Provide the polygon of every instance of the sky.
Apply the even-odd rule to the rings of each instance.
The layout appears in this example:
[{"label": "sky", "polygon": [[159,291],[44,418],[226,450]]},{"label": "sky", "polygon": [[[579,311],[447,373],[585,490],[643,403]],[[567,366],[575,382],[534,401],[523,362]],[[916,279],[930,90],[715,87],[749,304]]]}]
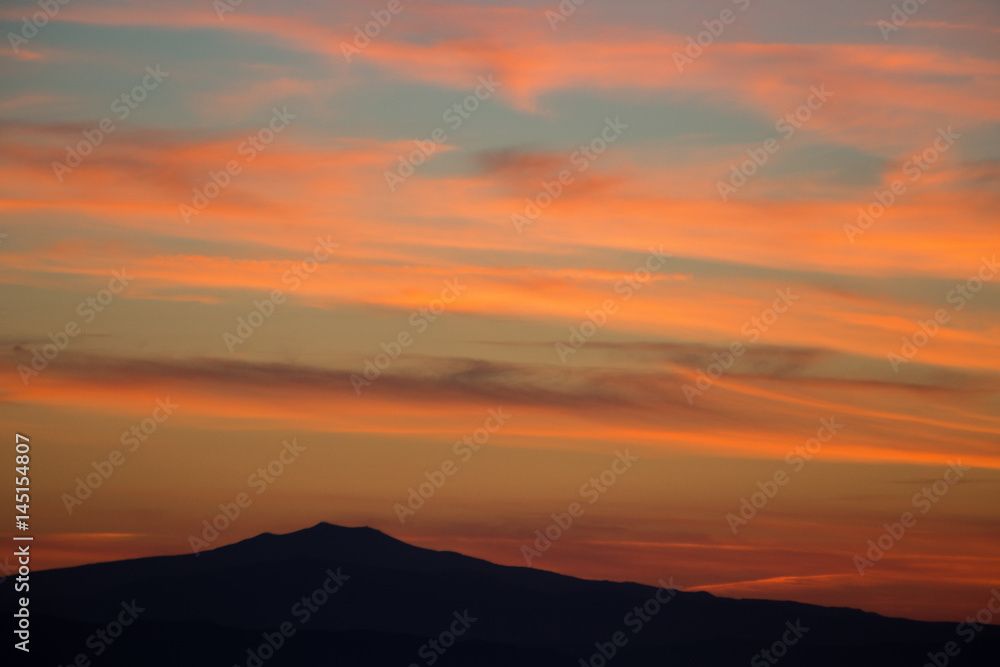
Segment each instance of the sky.
[{"label": "sky", "polygon": [[991,1],[780,3],[773,0],[521,2],[379,0],[343,2],[70,0],[50,6],[15,0],[0,14],[0,419],[5,437],[30,436],[34,564],[41,568],[208,549],[266,532],[286,533],[321,522],[371,526],[416,545],[591,578],[674,584],[723,596],[797,600],[920,619],[959,621],[983,608],[1000,578],[1000,264],[1000,7]]}]

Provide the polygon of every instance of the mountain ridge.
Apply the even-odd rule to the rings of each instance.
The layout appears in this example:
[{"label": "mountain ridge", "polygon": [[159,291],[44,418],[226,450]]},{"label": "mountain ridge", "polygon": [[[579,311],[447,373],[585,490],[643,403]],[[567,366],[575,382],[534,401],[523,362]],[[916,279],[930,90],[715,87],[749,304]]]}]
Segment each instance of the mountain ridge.
[{"label": "mountain ridge", "polygon": [[[163,637],[180,626],[197,638],[203,654],[238,665],[247,643],[290,622],[296,630],[294,648],[282,649],[266,665],[307,664],[336,647],[335,655],[354,654],[363,665],[366,656],[379,654],[387,665],[429,664],[417,658],[422,643],[445,632],[457,613],[479,618],[439,664],[491,665],[492,656],[508,656],[506,664],[578,665],[600,647],[614,647],[616,665],[662,664],[665,659],[681,656],[705,665],[742,664],[781,638],[796,623],[809,630],[789,650],[783,664],[834,665],[833,659],[859,665],[886,665],[886,654],[904,655],[916,663],[954,637],[953,624],[912,621],[844,607],[824,607],[788,601],[739,600],[630,582],[586,580],[534,568],[501,565],[450,551],[438,551],[408,544],[370,527],[345,527],[324,522],[286,534],[265,533],[200,553],[149,557],[42,571],[33,576],[33,611],[53,627],[86,627],[114,617],[123,602],[133,601],[145,610],[130,637]],[[1000,651],[1000,629],[991,625],[954,665],[978,665],[978,652]],[[123,660],[148,664],[172,664],[140,641],[120,654]],[[47,649],[58,664],[71,659],[72,641],[54,641]],[[302,606],[312,595],[325,601],[312,613]],[[627,643],[621,648],[608,643],[614,637]],[[862,648],[871,659],[856,655]]]}]

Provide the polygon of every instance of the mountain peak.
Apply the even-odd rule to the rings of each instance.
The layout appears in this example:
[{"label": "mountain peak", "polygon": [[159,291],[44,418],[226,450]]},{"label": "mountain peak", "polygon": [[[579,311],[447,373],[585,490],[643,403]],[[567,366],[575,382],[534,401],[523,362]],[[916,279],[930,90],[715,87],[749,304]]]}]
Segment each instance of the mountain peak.
[{"label": "mountain peak", "polygon": [[[201,553],[114,562],[38,573],[39,591],[31,601],[43,628],[61,628],[42,648],[43,662],[59,663],[79,649],[79,637],[122,612],[123,599],[150,611],[128,635],[140,640],[114,645],[119,664],[174,665],[190,661],[190,645],[198,646],[204,664],[262,664],[242,657],[261,646],[262,628],[293,627],[295,636],[267,666],[315,664],[335,653],[366,657],[346,664],[395,665],[411,663],[425,637],[442,637],[442,630],[468,616],[468,633],[454,646],[456,664],[570,667],[594,652],[595,641],[627,636],[629,646],[614,663],[619,667],[664,664],[735,665],[774,643],[791,621],[810,630],[787,664],[877,666],[920,662],[924,656],[954,638],[954,625],[906,621],[848,609],[829,609],[800,603],[716,598],[708,593],[670,592],[641,584],[583,580],[531,568],[503,566],[449,551],[435,551],[407,544],[368,526],[348,527],[324,522],[281,536],[269,533]],[[983,629],[974,646],[962,650],[963,666],[995,665],[1000,628]],[[181,627],[188,644],[174,641]],[[333,577],[348,583],[332,589]]]},{"label": "mountain peak", "polygon": [[323,521],[320,522],[308,528],[302,529],[288,534],[293,534],[296,532],[308,532],[327,533],[350,532],[360,535],[365,533],[372,534],[376,534],[388,537],[385,533],[369,526],[344,526]]},{"label": "mountain peak", "polygon": [[296,556],[305,556],[315,558],[342,557],[347,555],[376,557],[380,554],[393,553],[401,549],[413,550],[418,549],[393,538],[378,530],[368,526],[343,526],[322,521],[313,526],[281,534],[265,533],[225,546],[205,552],[205,554],[239,553],[241,557],[263,556],[279,559]]}]

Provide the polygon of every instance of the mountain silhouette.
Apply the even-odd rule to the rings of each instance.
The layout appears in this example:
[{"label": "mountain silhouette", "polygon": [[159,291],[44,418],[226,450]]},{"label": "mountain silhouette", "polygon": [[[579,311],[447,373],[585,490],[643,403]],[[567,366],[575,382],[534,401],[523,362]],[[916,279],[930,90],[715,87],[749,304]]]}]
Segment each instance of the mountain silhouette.
[{"label": "mountain silhouette", "polygon": [[[530,568],[502,566],[459,554],[414,547],[370,528],[346,528],[324,523],[286,535],[267,534],[198,554],[145,558],[38,572],[31,578],[32,664],[112,666],[206,665],[253,667],[333,665],[378,667],[607,666],[724,665],[934,665],[933,657],[951,666],[996,665],[1000,650],[1000,627],[986,626],[969,637],[956,632],[956,623],[931,623],[889,618],[858,610],[762,600],[736,600],[633,583],[584,580]],[[954,657],[944,653],[950,641],[959,649]]]}]

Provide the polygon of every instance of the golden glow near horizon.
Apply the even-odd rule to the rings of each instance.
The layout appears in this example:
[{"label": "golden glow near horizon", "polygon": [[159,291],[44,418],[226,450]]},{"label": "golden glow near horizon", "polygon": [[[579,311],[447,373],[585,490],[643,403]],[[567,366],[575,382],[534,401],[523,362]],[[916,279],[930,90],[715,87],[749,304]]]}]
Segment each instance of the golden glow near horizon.
[{"label": "golden glow near horizon", "polygon": [[905,21],[861,0],[782,7],[759,2],[585,3],[571,13],[531,3],[405,3],[385,16],[381,6],[300,1],[282,5],[125,2],[69,3],[33,32],[22,21],[36,6],[4,7],[0,153],[0,328],[6,372],[0,375],[0,421],[32,438],[36,566],[49,567],[211,548],[264,532],[288,532],[322,522],[372,526],[413,544],[593,578],[658,582],[730,596],[792,599],[923,619],[956,620],[976,611],[997,583],[1000,509],[1000,225],[997,218],[1000,153],[1000,8],[988,1],[922,7]]}]

